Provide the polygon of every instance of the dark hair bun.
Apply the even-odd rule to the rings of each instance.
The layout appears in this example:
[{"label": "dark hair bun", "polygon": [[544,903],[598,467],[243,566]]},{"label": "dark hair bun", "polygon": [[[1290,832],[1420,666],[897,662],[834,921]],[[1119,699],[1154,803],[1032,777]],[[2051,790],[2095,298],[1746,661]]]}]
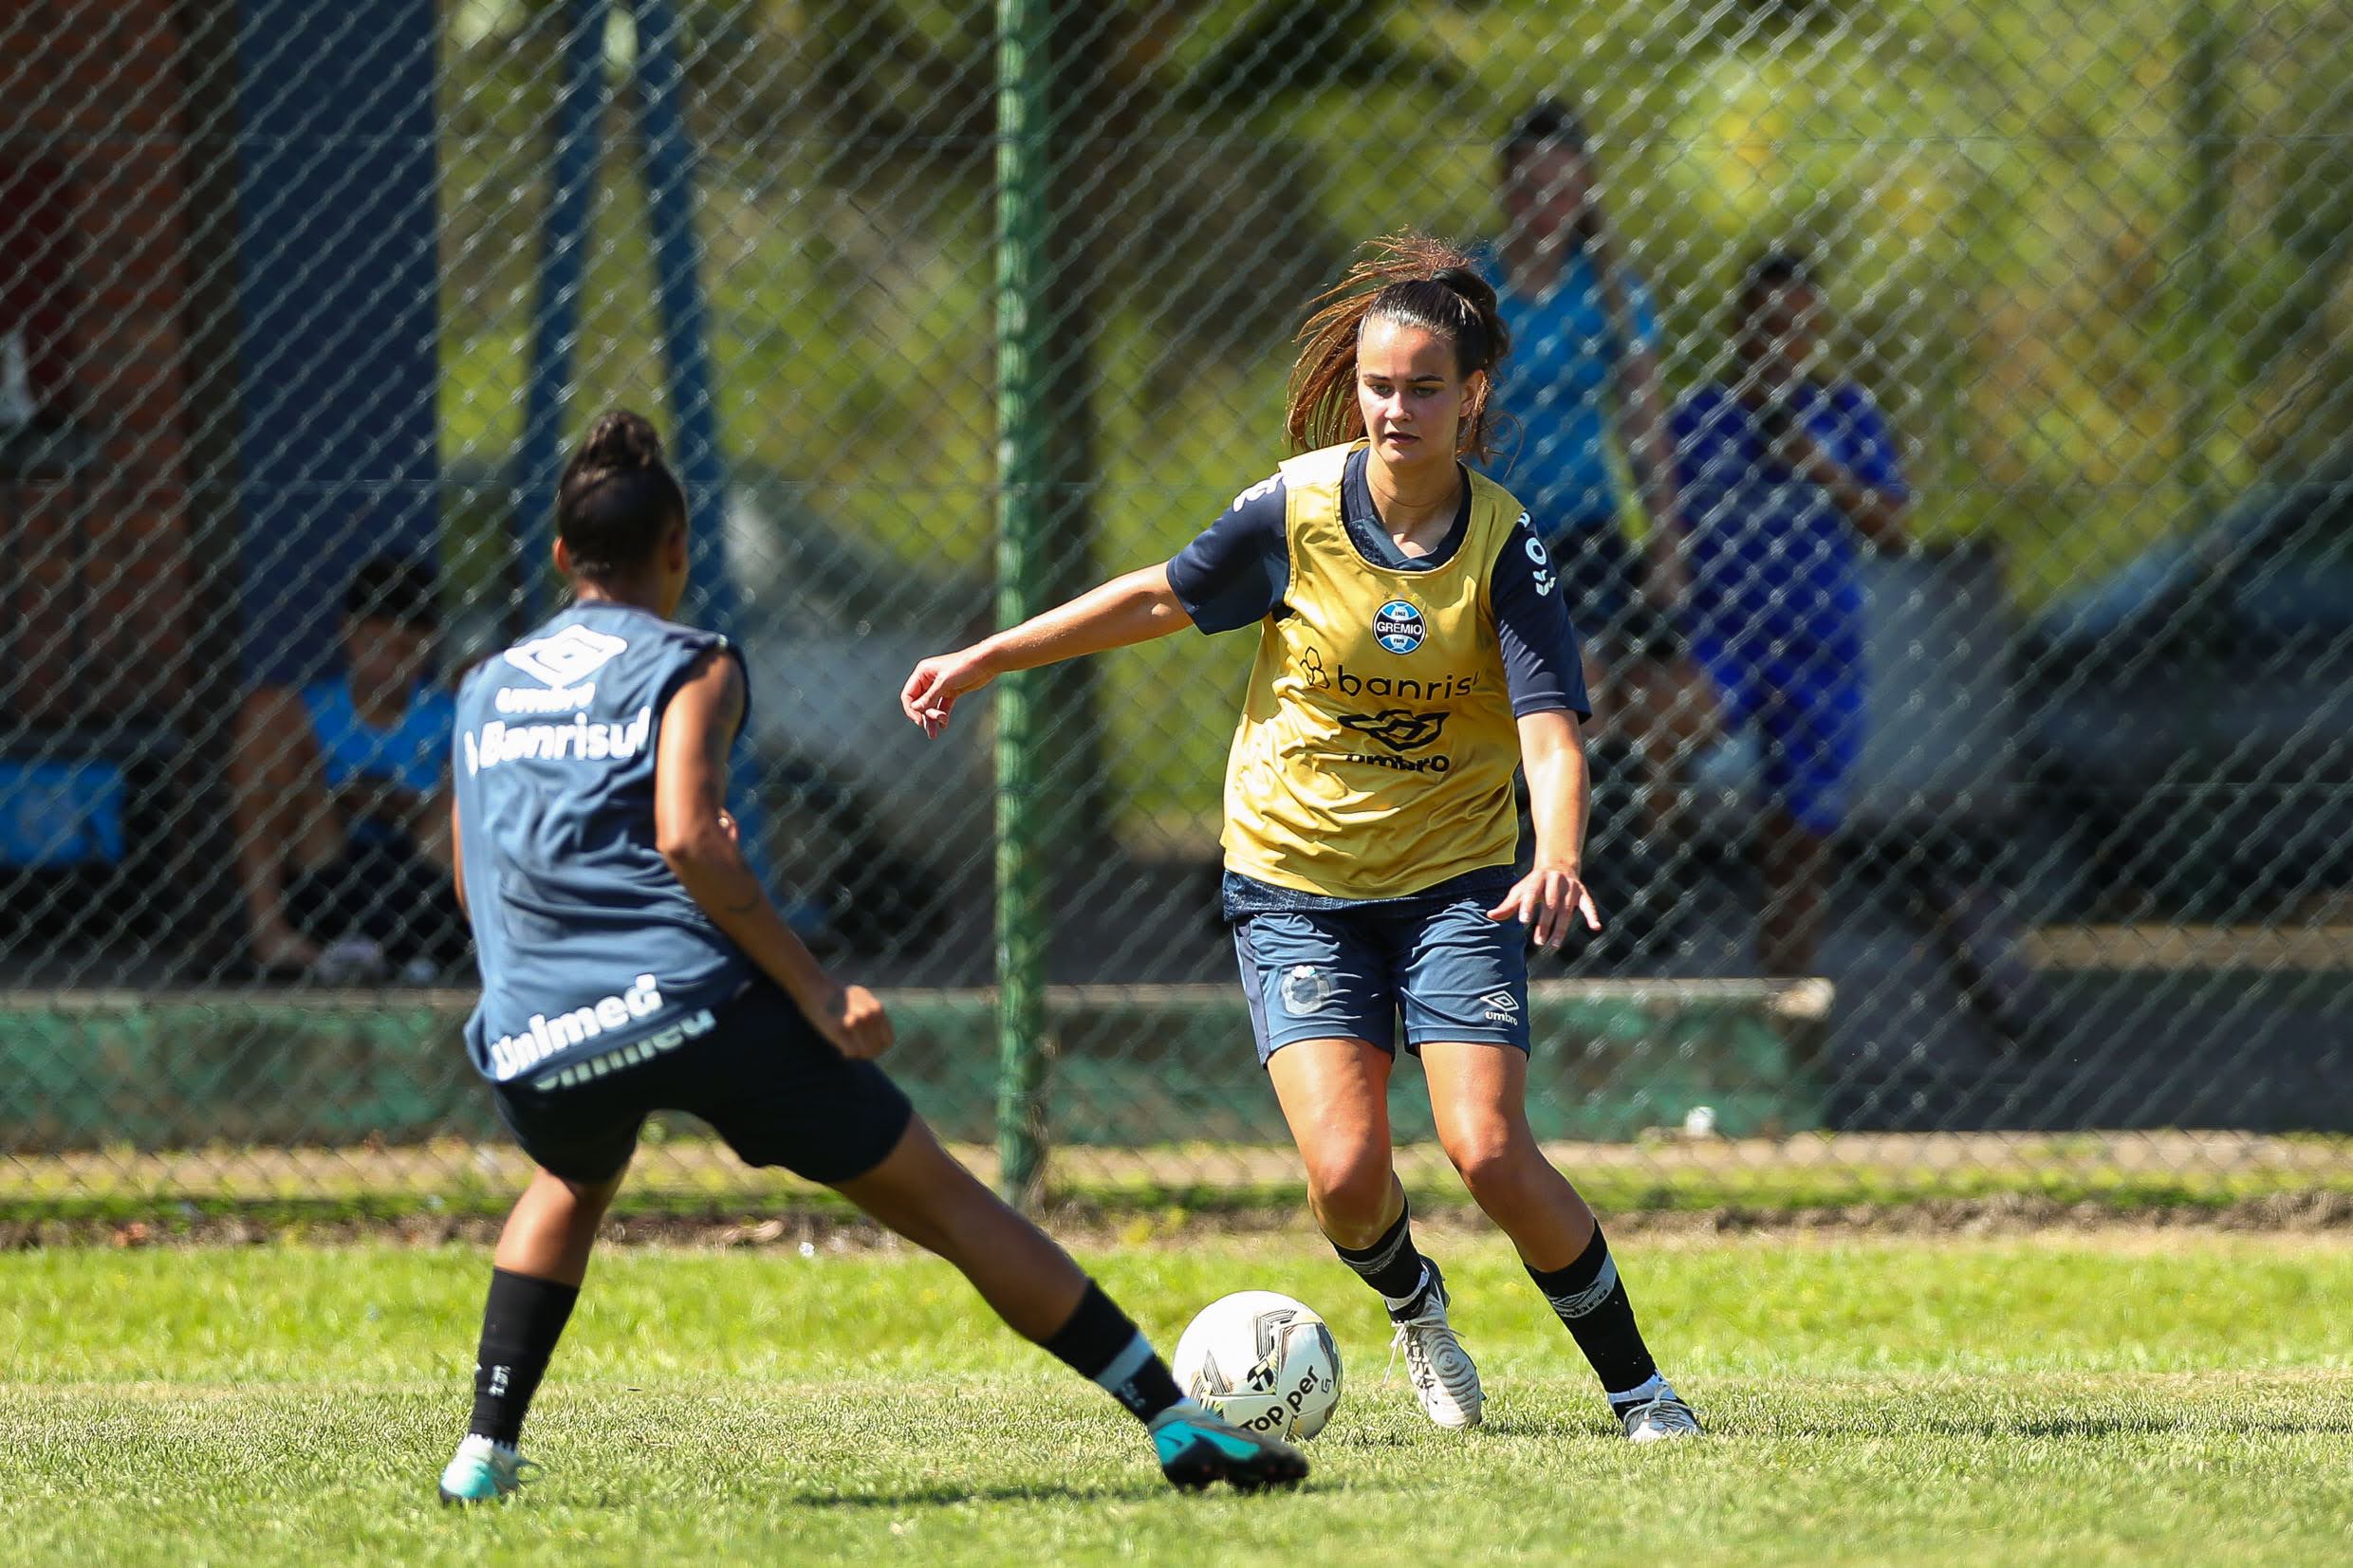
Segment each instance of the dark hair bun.
[{"label": "dark hair bun", "polygon": [[1495,289],[1473,267],[1459,264],[1441,267],[1435,274],[1433,279],[1464,298],[1483,323],[1491,322],[1497,314],[1498,304]]},{"label": "dark hair bun", "polygon": [[600,415],[591,426],[573,462],[580,470],[629,471],[655,469],[664,464],[660,436],[651,421],[631,410],[616,408]]},{"label": "dark hair bun", "polygon": [[664,463],[660,437],[650,420],[628,409],[613,409],[598,416],[567,463],[557,489],[557,528],[572,558],[577,576],[606,581],[642,567],[661,542],[666,529],[685,523],[686,502],[682,488]]}]

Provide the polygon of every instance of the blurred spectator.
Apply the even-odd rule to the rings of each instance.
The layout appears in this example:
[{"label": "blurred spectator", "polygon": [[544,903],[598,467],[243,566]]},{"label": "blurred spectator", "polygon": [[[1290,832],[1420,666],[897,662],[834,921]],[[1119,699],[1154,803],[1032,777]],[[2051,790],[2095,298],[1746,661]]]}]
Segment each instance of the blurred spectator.
[{"label": "blurred spectator", "polygon": [[[1495,249],[1495,283],[1514,344],[1498,393],[1521,426],[1519,441],[1498,474],[1527,507],[1564,575],[1572,619],[1583,643],[1602,736],[1624,748],[1654,839],[1672,846],[1675,791],[1665,787],[1680,757],[1712,730],[1713,692],[1674,632],[1685,575],[1677,552],[1681,529],[1658,372],[1657,319],[1648,289],[1619,256],[1593,188],[1595,174],[1585,133],[1575,112],[1555,101],[1541,100],[1513,124],[1500,151],[1500,187],[1507,226]],[[1660,898],[1660,868],[1641,866],[1634,843],[1615,845],[1603,874],[1620,887],[1648,887]],[[1610,458],[1613,433],[1631,469],[1649,529],[1640,551],[1627,533],[1624,499]]]},{"label": "blurred spectator", "polygon": [[345,595],[342,670],[301,690],[265,685],[251,693],[241,710],[230,769],[250,959],[265,976],[306,976],[332,983],[380,979],[395,971],[415,982],[436,977],[464,958],[467,938],[452,887],[447,775],[454,737],[454,703],[430,676],[438,616],[430,568],[412,561],[379,557],[357,569]]},{"label": "blurred spectator", "polygon": [[1863,606],[1856,558],[1864,547],[1901,549],[1909,498],[1888,426],[1869,395],[1828,361],[1825,305],[1811,268],[1800,257],[1773,252],[1753,263],[1740,282],[1732,315],[1732,379],[1697,388],[1677,405],[1672,422],[1692,563],[1691,622],[1695,650],[1721,692],[1730,723],[1756,722],[1762,733],[1767,806],[1756,849],[1765,895],[1757,955],[1764,972],[1781,977],[1810,973],[1817,956],[1828,849],[1845,816],[1864,730]]}]

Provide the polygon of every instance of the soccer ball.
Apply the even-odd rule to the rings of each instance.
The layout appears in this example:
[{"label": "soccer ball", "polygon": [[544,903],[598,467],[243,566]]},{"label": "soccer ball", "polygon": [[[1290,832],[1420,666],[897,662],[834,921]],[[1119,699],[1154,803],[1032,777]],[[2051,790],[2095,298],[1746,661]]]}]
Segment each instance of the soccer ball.
[{"label": "soccer ball", "polygon": [[1184,1332],[1176,1348],[1173,1374],[1179,1386],[1212,1411],[1237,1426],[1288,1440],[1307,1440],[1323,1430],[1339,1400],[1343,1369],[1334,1337],[1323,1319],[1297,1300],[1272,1291],[1253,1290],[1228,1295],[1206,1307]]}]

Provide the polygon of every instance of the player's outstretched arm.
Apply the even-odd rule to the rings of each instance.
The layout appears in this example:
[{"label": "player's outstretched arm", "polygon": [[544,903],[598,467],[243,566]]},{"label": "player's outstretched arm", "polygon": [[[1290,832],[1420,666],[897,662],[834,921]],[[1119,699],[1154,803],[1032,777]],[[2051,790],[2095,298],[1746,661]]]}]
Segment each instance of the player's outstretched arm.
[{"label": "player's outstretched arm", "polygon": [[673,694],[663,711],[656,771],[656,844],[672,871],[699,907],[840,1050],[855,1059],[878,1056],[892,1043],[892,1028],[878,1000],[864,987],[836,983],[784,921],[741,854],[733,822],[725,810],[727,760],[745,714],[745,688],[741,669],[733,655],[715,649],[701,659]]},{"label": "player's outstretched arm", "polygon": [[1578,718],[1567,710],[1546,710],[1521,716],[1518,724],[1536,839],[1534,865],[1488,916],[1494,920],[1516,919],[1529,926],[1540,946],[1557,948],[1580,917],[1591,932],[1603,929],[1597,909],[1582,876],[1582,856],[1588,811],[1589,781]]},{"label": "player's outstretched arm", "polygon": [[901,690],[902,711],[931,737],[944,731],[956,699],[1008,672],[1028,669],[1154,639],[1193,624],[1170,583],[1165,563],[1124,574],[1064,604],[964,649],[921,661]]},{"label": "player's outstretched arm", "polygon": [[451,791],[448,818],[449,866],[455,896],[461,913],[471,919],[471,908],[468,896],[462,853],[459,818],[454,791]]}]

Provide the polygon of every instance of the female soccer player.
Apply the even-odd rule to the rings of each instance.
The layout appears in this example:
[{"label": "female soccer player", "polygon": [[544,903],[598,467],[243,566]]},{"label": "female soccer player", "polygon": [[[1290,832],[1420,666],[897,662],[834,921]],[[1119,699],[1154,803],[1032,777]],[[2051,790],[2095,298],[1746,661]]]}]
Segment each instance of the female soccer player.
[{"label": "female soccer player", "polygon": [[[1422,1410],[1444,1428],[1475,1425],[1484,1405],[1476,1372],[1453,1331],[1440,1272],[1417,1250],[1393,1161],[1386,1100],[1401,1010],[1405,1047],[1422,1058],[1440,1140],[1474,1199],[1503,1229],[1595,1369],[1626,1435],[1646,1442],[1697,1432],[1695,1416],[1657,1372],[1592,1211],[1542,1154],[1528,1122],[1527,936],[1556,946],[1577,917],[1600,929],[1580,868],[1587,787],[1578,723],[1587,710],[1575,643],[1551,558],[1516,500],[1461,461],[1489,452],[1492,376],[1510,340],[1470,254],[1412,233],[1376,242],[1307,322],[1290,384],[1288,430],[1300,451],[1169,563],[1131,573],[1005,633],[918,665],[901,693],[905,713],[936,735],[959,698],[1001,673],[1154,638],[1191,623],[1208,634],[1257,625],[1259,650],[1227,772],[1225,895],[1260,1055],[1304,1160],[1314,1216],[1340,1257],[1387,1301]],[[1517,877],[1513,770],[1526,764],[1537,839],[1532,870]]]},{"label": "female soccer player", "polygon": [[599,418],[560,482],[555,563],[573,586],[574,604],[466,679],[458,700],[454,805],[458,885],[478,946],[483,994],[466,1031],[472,1062],[491,1081],[498,1114],[540,1169],[502,1232],[481,1333],[472,1424],[439,1482],[446,1502],[483,1502],[515,1490],[522,1463],[516,1448],[525,1414],[580,1291],[595,1236],[652,1109],[684,1110],[704,1119],[750,1165],[784,1167],[834,1188],[885,1226],[953,1262],[1009,1324],[1101,1385],[1146,1425],[1167,1479],[1189,1489],[1222,1479],[1242,1489],[1296,1483],[1306,1467],[1295,1448],[1234,1429],[1185,1398],[1138,1329],[1051,1240],[996,1199],[947,1154],[873,1059],[892,1042],[891,1027],[873,994],[831,979],[784,923],[740,854],[724,802],[728,757],[748,710],[744,666],[726,639],[673,622],[689,573],[686,504],[647,420],[621,410]]}]

